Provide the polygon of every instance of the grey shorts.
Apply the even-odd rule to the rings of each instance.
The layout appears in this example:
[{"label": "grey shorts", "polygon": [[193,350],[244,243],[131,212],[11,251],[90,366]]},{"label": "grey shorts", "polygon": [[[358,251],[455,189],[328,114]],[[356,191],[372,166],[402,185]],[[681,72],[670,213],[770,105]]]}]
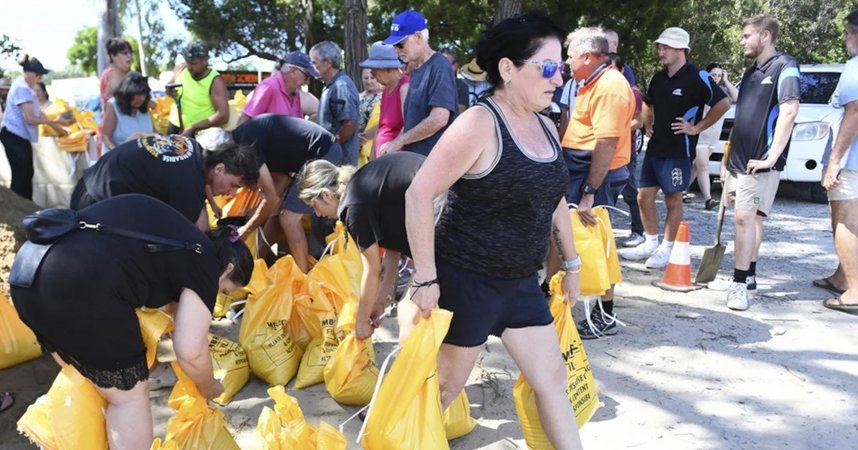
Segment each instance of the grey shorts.
[{"label": "grey shorts", "polygon": [[[299,199],[297,181],[300,179],[301,171],[295,177],[284,195],[283,202],[283,209],[290,212],[301,214],[310,214],[313,212],[311,207]],[[328,161],[335,165],[340,166],[342,162],[343,154],[343,150],[339,143],[334,143],[325,155],[321,159]]]}]

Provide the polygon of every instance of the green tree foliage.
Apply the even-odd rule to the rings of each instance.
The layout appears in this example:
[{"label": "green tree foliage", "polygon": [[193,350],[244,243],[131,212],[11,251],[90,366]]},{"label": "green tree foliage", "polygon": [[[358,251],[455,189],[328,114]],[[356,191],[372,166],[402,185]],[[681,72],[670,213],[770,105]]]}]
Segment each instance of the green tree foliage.
[{"label": "green tree foliage", "polygon": [[93,26],[80,28],[76,33],[72,45],[67,52],[67,56],[71,64],[79,67],[87,74],[95,74],[97,71],[97,28]]},{"label": "green tree foliage", "polygon": [[[21,49],[17,42],[12,38],[5,34],[0,34],[0,60],[15,59],[18,55]],[[1,66],[0,69],[0,78],[5,78],[5,74]]]}]

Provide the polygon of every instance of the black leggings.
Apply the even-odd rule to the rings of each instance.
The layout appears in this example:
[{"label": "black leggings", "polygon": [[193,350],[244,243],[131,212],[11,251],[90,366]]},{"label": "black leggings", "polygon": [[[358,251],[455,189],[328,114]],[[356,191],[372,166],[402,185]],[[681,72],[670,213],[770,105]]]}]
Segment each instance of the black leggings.
[{"label": "black leggings", "polygon": [[32,201],[33,193],[33,179],[34,175],[33,152],[32,146],[30,141],[11,132],[4,127],[0,132],[0,142],[2,142],[11,170],[11,190],[20,196]]}]

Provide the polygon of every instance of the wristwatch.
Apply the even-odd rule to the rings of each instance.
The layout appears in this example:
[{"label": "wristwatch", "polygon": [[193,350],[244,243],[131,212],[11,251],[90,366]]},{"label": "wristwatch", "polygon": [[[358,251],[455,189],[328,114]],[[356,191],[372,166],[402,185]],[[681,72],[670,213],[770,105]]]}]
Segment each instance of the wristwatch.
[{"label": "wristwatch", "polygon": [[567,271],[577,270],[576,269],[580,270],[582,263],[581,259],[579,254],[574,260],[563,260],[561,263],[562,268]]},{"label": "wristwatch", "polygon": [[584,183],[586,184],[583,184],[580,190],[581,193],[587,195],[585,194],[590,194],[595,195],[597,192],[597,188],[594,187],[588,183]]}]

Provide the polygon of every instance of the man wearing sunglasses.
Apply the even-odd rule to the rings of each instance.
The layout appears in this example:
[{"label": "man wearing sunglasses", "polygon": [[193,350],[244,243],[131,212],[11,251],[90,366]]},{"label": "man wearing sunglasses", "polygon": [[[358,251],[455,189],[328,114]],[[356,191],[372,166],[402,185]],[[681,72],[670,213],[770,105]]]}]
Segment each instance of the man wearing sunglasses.
[{"label": "man wearing sunglasses", "polygon": [[448,125],[454,120],[458,113],[457,94],[455,76],[449,61],[441,54],[434,51],[429,44],[429,34],[426,24],[426,20],[419,12],[408,10],[394,17],[390,36],[384,40],[384,45],[393,45],[397,53],[404,63],[415,66],[404,106],[404,125],[402,133],[395,139],[379,147],[379,154],[389,153],[402,149],[426,155],[430,152]]},{"label": "man wearing sunglasses", "polygon": [[[564,154],[571,180],[565,196],[568,202],[576,205],[583,224],[593,226],[597,224],[592,208],[596,206],[614,206],[629,177],[627,166],[630,160],[631,140],[631,124],[635,110],[634,95],[628,82],[620,72],[613,69],[609,57],[609,43],[602,28],[589,27],[576,29],[567,38],[567,61],[578,84],[578,92],[569,123],[562,139]],[[592,311],[589,323],[586,318],[578,326],[582,339],[589,339],[616,334],[617,330],[613,310],[613,288],[611,288]],[[549,255],[549,273],[554,273],[559,266],[559,256]]]},{"label": "man wearing sunglasses", "polygon": [[313,66],[309,56],[303,52],[295,51],[288,54],[277,72],[260,83],[253,91],[247,104],[238,120],[237,126],[253,118],[265,113],[271,113],[303,118],[308,117],[312,120],[317,112],[319,101],[310,93],[304,92],[301,88],[307,84],[311,78],[319,78],[319,74]]}]

